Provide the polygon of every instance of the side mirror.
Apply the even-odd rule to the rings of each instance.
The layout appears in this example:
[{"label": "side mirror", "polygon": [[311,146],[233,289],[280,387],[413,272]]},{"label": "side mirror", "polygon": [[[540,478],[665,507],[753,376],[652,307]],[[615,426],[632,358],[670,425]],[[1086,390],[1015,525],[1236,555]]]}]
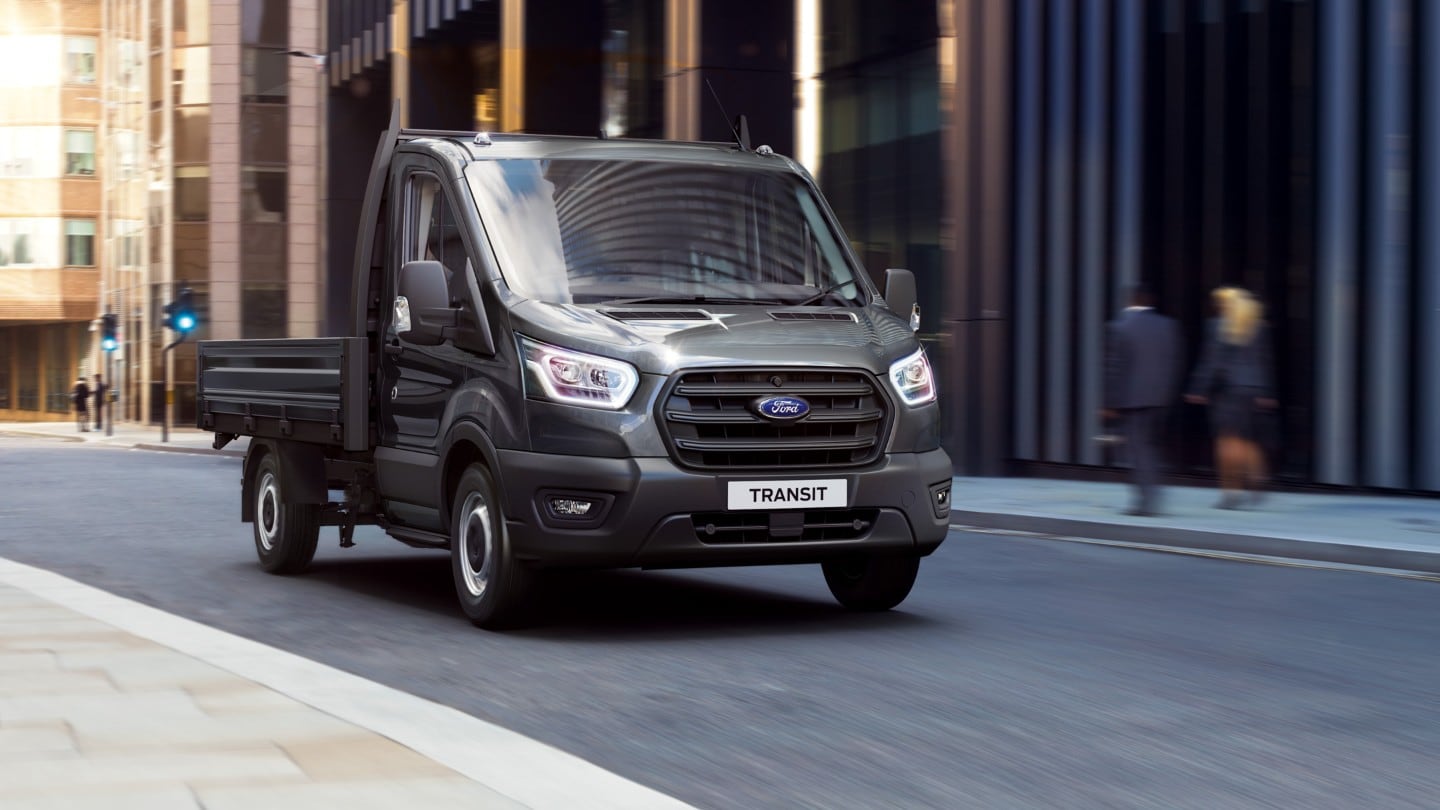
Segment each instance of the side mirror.
[{"label": "side mirror", "polygon": [[917,289],[913,273],[905,269],[886,269],[886,276],[884,298],[891,311],[903,318],[908,318],[912,331],[919,331],[919,310]]},{"label": "side mirror", "polygon": [[402,334],[407,342],[419,345],[438,345],[446,338],[446,328],[453,330],[458,324],[459,309],[450,306],[449,286],[444,265],[435,261],[410,261],[401,266],[398,281],[398,294],[395,304],[395,326],[397,333]]}]

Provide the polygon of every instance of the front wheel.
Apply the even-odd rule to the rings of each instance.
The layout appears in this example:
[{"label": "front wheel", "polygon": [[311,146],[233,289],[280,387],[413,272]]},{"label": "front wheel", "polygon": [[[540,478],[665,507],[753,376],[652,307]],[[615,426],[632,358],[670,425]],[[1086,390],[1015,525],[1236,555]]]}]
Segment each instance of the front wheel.
[{"label": "front wheel", "polygon": [[487,629],[501,629],[519,624],[534,573],[514,557],[497,491],[488,470],[477,464],[467,469],[460,479],[454,501],[451,536],[452,573],[458,598],[465,614],[475,625]]},{"label": "front wheel", "polygon": [[918,573],[919,558],[915,556],[863,556],[821,563],[826,582],[836,600],[846,608],[862,611],[882,611],[891,609],[901,603],[911,590]]},{"label": "front wheel", "polygon": [[255,507],[253,524],[255,545],[261,566],[265,571],[276,574],[291,574],[301,572],[313,559],[318,541],[320,504],[292,504],[286,496],[286,486],[277,456],[268,452],[256,465],[254,487]]}]

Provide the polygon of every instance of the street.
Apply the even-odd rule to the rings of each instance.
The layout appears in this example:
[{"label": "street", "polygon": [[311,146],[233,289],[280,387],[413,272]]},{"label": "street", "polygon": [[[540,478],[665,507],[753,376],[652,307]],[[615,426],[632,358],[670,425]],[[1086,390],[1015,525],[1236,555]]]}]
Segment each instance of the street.
[{"label": "street", "polygon": [[630,779],[704,808],[1281,807],[1434,807],[1440,788],[1434,753],[1440,750],[1440,584],[1375,574],[1253,564],[1001,535],[955,532],[923,566],[914,593],[894,613],[848,614],[833,603],[817,567],[569,574],[549,578],[543,615],[532,629],[500,635],[473,629],[456,604],[445,554],[407,548],[370,526],[356,532],[356,549],[338,549],[335,529],[325,529],[312,571],[291,579],[265,575],[256,564],[249,525],[239,523],[239,459],[0,438],[0,557],[39,566],[125,597],[403,689],[564,749]]}]

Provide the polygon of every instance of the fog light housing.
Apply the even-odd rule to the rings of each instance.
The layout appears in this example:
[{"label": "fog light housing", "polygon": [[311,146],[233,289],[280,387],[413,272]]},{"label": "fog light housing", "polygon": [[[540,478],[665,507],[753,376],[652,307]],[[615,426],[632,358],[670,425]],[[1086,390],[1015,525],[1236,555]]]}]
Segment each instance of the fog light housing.
[{"label": "fog light housing", "polygon": [[930,489],[932,507],[936,518],[943,520],[949,517],[951,505],[951,492],[952,486],[951,482],[945,482],[940,484],[932,485]]},{"label": "fog light housing", "polygon": [[536,493],[535,506],[543,523],[556,528],[579,529],[598,527],[605,519],[615,496],[607,493],[553,490],[546,489]]},{"label": "fog light housing", "polygon": [[596,506],[596,502],[588,499],[559,496],[551,496],[547,502],[552,515],[561,518],[570,518],[583,519],[587,517]]}]

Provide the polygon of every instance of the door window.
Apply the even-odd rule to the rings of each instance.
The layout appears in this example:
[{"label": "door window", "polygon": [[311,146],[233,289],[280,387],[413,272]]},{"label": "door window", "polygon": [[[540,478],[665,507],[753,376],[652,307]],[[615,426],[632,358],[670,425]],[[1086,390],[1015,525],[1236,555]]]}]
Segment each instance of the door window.
[{"label": "door window", "polygon": [[409,236],[405,261],[424,260],[440,261],[450,272],[450,277],[463,279],[463,274],[469,271],[469,263],[460,231],[459,222],[446,197],[438,178],[433,175],[421,173],[412,176],[410,204],[411,218],[408,230]]},{"label": "door window", "polygon": [[[438,261],[445,267],[451,301],[463,305],[470,304],[467,276],[471,267],[461,234],[459,222],[438,177],[425,172],[417,172],[411,175],[406,183],[405,212],[401,263],[413,261]],[[396,335],[393,313],[386,333],[392,337]]]}]

